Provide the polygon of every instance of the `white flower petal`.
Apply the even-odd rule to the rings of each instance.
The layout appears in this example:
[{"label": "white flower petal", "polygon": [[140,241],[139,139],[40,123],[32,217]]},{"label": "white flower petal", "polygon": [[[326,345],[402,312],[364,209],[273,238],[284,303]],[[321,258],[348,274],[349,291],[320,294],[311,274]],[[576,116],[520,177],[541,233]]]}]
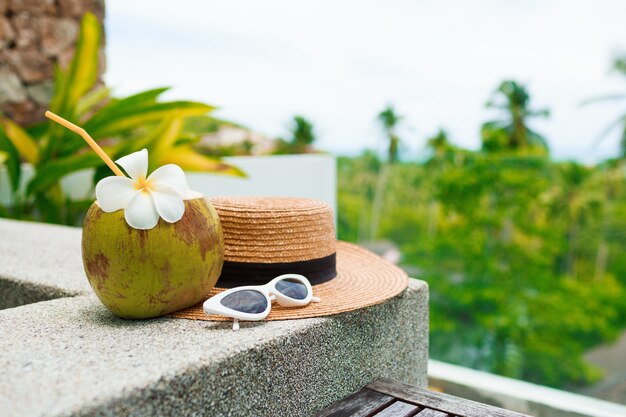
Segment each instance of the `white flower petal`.
[{"label": "white flower petal", "polygon": [[154,183],[152,190],[152,196],[154,204],[159,215],[166,221],[170,223],[173,223],[181,219],[185,211],[185,207],[182,196],[174,188],[164,184]]},{"label": "white flower petal", "polygon": [[193,199],[204,198],[204,195],[201,193],[190,189],[181,193],[183,200],[189,200]]},{"label": "white flower petal", "polygon": [[111,176],[102,179],[97,183],[95,191],[97,200],[100,207],[104,212],[113,212],[126,207],[134,196],[138,191],[134,186],[134,181],[126,177],[115,176]]},{"label": "white flower petal", "polygon": [[124,169],[131,178],[137,181],[141,180],[146,179],[148,168],[148,152],[145,148],[141,150],[133,153],[118,159],[116,163],[123,167]]},{"label": "white flower petal", "polygon": [[153,171],[148,178],[148,181],[154,184],[163,184],[172,187],[181,193],[189,189],[184,172],[178,165],[172,164],[167,164]]},{"label": "white flower petal", "polygon": [[159,219],[159,215],[156,209],[150,192],[142,191],[136,193],[124,211],[126,221],[132,228],[145,230],[151,229],[157,225]]}]

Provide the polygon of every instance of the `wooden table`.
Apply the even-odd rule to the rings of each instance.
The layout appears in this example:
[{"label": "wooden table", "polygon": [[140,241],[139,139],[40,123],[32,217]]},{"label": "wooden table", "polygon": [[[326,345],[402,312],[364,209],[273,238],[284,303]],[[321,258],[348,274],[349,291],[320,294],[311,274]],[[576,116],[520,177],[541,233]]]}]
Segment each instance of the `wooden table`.
[{"label": "wooden table", "polygon": [[315,417],[409,417],[413,416],[424,417],[482,417],[486,416],[499,417],[530,417],[523,414],[437,392],[430,391],[407,384],[387,379],[381,379],[370,384],[353,394],[332,404],[327,408],[318,413]]}]

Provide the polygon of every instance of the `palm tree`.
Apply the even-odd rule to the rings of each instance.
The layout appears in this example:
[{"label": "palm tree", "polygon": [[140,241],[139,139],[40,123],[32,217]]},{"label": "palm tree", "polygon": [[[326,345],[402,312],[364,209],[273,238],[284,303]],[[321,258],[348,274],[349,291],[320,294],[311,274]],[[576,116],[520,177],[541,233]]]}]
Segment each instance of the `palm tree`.
[{"label": "palm tree", "polygon": [[288,140],[279,139],[276,149],[274,153],[281,154],[290,154],[309,153],[313,151],[312,145],[316,139],[316,134],[312,122],[300,115],[293,116],[293,119],[289,131],[292,137]]},{"label": "palm tree", "polygon": [[542,153],[547,153],[548,146],[545,138],[528,127],[528,120],[537,117],[548,117],[550,112],[546,109],[536,110],[529,109],[530,98],[525,86],[511,80],[507,80],[502,82],[493,94],[492,99],[487,102],[486,107],[500,110],[503,114],[502,118],[484,123],[481,129],[483,151],[530,151]]},{"label": "palm tree", "polygon": [[396,129],[403,117],[397,114],[392,106],[388,105],[385,109],[378,114],[377,119],[381,123],[384,133],[388,140],[388,155],[387,160],[390,164],[396,162],[398,159],[400,140],[396,133]]},{"label": "palm tree", "polygon": [[292,137],[291,142],[294,148],[301,150],[305,153],[310,150],[312,145],[316,139],[316,134],[315,134],[312,122],[300,115],[296,115],[293,120],[293,124],[291,130]]},{"label": "palm tree", "polygon": [[[598,137],[595,142],[595,146],[599,145],[612,131],[619,127],[620,133],[619,146],[620,144],[619,157],[621,159],[626,159],[626,114],[623,114],[605,128]],[[622,93],[620,94],[606,95],[590,99],[583,102],[582,104],[585,105],[593,103],[619,100],[626,100],[626,93]],[[626,55],[615,59],[612,66],[612,70],[617,72],[626,77]]]},{"label": "palm tree", "polygon": [[385,109],[378,114],[377,119],[381,124],[382,130],[388,141],[387,152],[387,160],[383,164],[379,172],[373,201],[369,240],[375,239],[378,232],[384,199],[384,192],[388,179],[390,166],[398,161],[399,147],[401,142],[396,132],[398,126],[403,117],[398,115],[392,106],[388,105]]},{"label": "palm tree", "polygon": [[432,154],[432,158],[440,159],[441,158],[455,149],[454,145],[451,144],[448,137],[448,133],[444,129],[440,128],[437,133],[433,136],[427,139],[426,145],[428,149]]}]

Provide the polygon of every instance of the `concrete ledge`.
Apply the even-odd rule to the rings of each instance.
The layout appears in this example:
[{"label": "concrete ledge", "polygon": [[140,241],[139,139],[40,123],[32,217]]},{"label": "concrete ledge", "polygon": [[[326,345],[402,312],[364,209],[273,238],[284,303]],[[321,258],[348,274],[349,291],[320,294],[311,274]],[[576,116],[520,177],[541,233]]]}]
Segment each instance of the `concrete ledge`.
[{"label": "concrete ledge", "polygon": [[[425,282],[414,280],[403,294],[378,306],[327,318],[254,323],[243,323],[240,332],[232,332],[230,324],[165,318],[141,321],[130,321],[116,318],[93,296],[83,272],[80,256],[80,229],[1,220],[0,225],[0,293],[13,298],[3,306],[34,303],[0,311],[0,408],[2,416],[185,416],[189,415],[234,416],[308,416],[377,378],[387,377],[425,386],[428,348],[428,290]],[[46,298],[65,297],[50,301],[36,302]]]},{"label": "concrete ledge", "polygon": [[257,323],[243,323],[240,332],[232,332],[229,324],[165,318],[145,321],[129,321],[115,318],[93,296],[66,298],[0,311],[1,334],[6,335],[0,342],[0,408],[5,416],[94,416],[98,415],[169,416],[201,415],[222,416],[307,416],[379,377],[388,377],[424,386],[427,360],[427,286],[419,281],[412,281],[410,288],[400,296],[382,305],[329,318]]},{"label": "concrete ledge", "polygon": [[37,302],[55,299],[75,295],[64,291],[56,287],[40,284],[35,284],[21,280],[3,279],[0,276],[0,310]]},{"label": "concrete ledge", "polygon": [[1,256],[0,269],[0,309],[56,298],[90,293],[91,289],[83,271],[81,252],[81,229],[69,227],[37,223],[6,220],[0,220],[0,252]]}]

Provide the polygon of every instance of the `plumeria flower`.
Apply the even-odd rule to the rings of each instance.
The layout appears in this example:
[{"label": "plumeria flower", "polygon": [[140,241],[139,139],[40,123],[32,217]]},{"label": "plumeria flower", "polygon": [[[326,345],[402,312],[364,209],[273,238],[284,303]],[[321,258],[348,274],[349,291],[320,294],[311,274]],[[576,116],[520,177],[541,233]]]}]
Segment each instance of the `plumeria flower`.
[{"label": "plumeria flower", "polygon": [[172,164],[165,165],[155,170],[151,175],[147,177],[148,165],[148,150],[143,150],[124,156],[116,161],[126,172],[130,177],[113,176],[107,177],[99,181],[96,186],[96,195],[99,206],[105,212],[112,212],[123,209],[125,219],[128,225],[136,229],[148,230],[156,226],[160,218],[169,223],[173,223],[181,219],[185,210],[184,199],[196,198],[197,194],[189,190],[183,170],[179,166]]}]

